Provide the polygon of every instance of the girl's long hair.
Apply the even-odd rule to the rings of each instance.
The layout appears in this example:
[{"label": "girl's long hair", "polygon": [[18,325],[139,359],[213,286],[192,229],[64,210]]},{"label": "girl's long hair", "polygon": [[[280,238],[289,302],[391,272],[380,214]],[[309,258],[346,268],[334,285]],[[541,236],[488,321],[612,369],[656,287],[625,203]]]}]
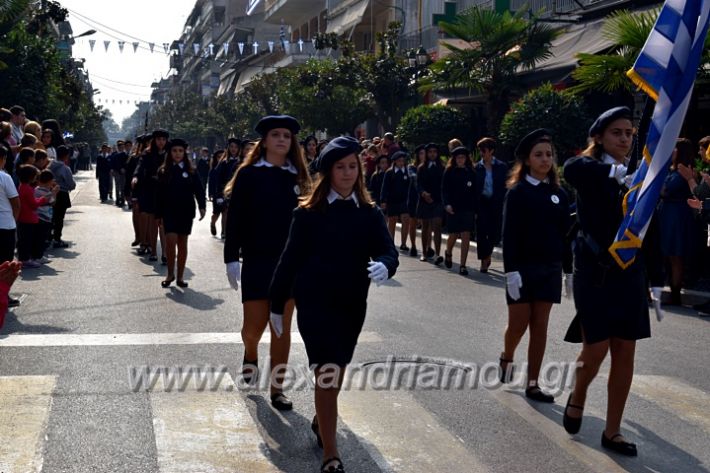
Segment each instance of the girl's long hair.
[{"label": "girl's long hair", "polygon": [[[315,210],[324,212],[327,208],[328,204],[327,198],[331,190],[331,182],[332,169],[325,175],[320,173],[313,190],[306,195],[301,197],[299,206],[308,210]],[[362,163],[358,160],[358,176],[353,187],[353,191],[360,205],[366,205],[373,206],[375,205],[366,187]]]},{"label": "girl's long hair", "polygon": [[[464,167],[469,169],[473,169],[474,164],[470,154],[469,155],[465,155],[466,159]],[[446,165],[446,169],[456,168],[457,166],[455,162],[457,156],[455,157],[451,157],[448,161]]]},{"label": "girl's long hair", "polygon": [[[174,162],[171,155],[173,149],[169,149],[166,154],[166,157],[164,161],[158,169],[158,175],[162,177],[165,176],[170,177],[170,168]],[[190,160],[187,153],[187,148],[185,150],[182,161],[184,163],[183,172],[187,172],[190,174],[194,174],[194,169]]]},{"label": "girl's long hair", "polygon": [[[297,183],[301,191],[301,195],[306,195],[310,190],[312,183],[300,144],[297,139],[296,134],[291,134],[291,143],[287,158],[294,166],[297,170]],[[231,194],[234,184],[240,171],[245,167],[252,166],[261,160],[262,158],[266,159],[266,151],[263,146],[264,139],[257,141],[254,148],[239,166],[232,177],[225,186],[223,193],[228,199]]]},{"label": "girl's long hair", "polygon": [[[530,172],[530,168],[524,161],[530,157],[526,156],[521,159],[520,157],[516,159],[516,161],[510,173],[506,186],[509,189],[526,178],[524,177]],[[536,145],[540,143],[549,143],[551,147],[553,156],[553,162],[550,170],[547,175],[550,185],[555,189],[559,188],[560,184],[557,168],[557,155],[555,147],[551,140],[548,138],[543,136],[533,142],[533,143],[530,147],[531,150]]]}]

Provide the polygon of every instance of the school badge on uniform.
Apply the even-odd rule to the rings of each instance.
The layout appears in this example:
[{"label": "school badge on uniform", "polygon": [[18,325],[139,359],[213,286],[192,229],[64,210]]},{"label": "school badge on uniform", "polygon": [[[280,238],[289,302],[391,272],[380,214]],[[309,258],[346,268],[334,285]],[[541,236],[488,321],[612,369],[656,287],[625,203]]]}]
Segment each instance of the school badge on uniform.
[{"label": "school badge on uniform", "polygon": [[551,197],[551,201],[555,204],[559,204],[560,200],[558,196],[553,194]]},{"label": "school badge on uniform", "polygon": [[301,191],[300,192],[300,187],[297,185],[295,185],[293,189],[295,194],[298,195],[300,195]]},{"label": "school badge on uniform", "polygon": [[190,175],[186,172],[183,172],[182,175],[183,178],[188,178],[189,176]]},{"label": "school badge on uniform", "polygon": [[467,182],[467,187],[472,187],[472,182],[470,181]]}]

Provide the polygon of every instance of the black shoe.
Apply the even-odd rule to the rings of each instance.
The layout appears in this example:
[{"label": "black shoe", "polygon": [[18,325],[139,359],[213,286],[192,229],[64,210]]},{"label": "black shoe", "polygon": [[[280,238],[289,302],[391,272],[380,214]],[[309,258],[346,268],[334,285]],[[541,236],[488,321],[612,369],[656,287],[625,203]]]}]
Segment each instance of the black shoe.
[{"label": "black shoe", "polygon": [[430,258],[434,257],[436,253],[434,251],[432,248],[429,248],[426,252],[427,257]]},{"label": "black shoe", "polygon": [[576,405],[571,404],[572,393],[570,393],[566,406],[563,413],[563,425],[565,429],[568,433],[573,435],[578,433],[581,427],[583,416],[576,418],[570,417],[567,412],[568,408],[574,408],[583,411],[584,407]]},{"label": "black shoe", "polygon": [[313,431],[316,436],[317,444],[320,448],[323,448],[322,438],[321,438],[319,430],[319,426],[317,420],[317,416],[314,416],[311,426],[311,430]]},{"label": "black shoe", "polygon": [[445,267],[449,269],[452,268],[453,264],[452,259],[452,254],[450,253],[445,252],[445,257],[444,261]]},{"label": "black shoe", "polygon": [[139,245],[140,244],[139,240],[135,240],[131,243],[131,247],[134,247]]},{"label": "black shoe", "polygon": [[217,232],[216,226],[215,223],[211,223],[210,226],[210,232],[212,236],[216,236]]},{"label": "black shoe", "polygon": [[399,246],[400,251],[407,252],[411,249],[404,244],[403,244]]},{"label": "black shoe", "polygon": [[55,240],[53,244],[53,248],[66,248],[70,245],[69,244],[61,240]]},{"label": "black shoe", "polygon": [[21,300],[10,297],[8,297],[8,308],[11,308],[20,306],[20,301]]},{"label": "black shoe", "polygon": [[421,258],[420,256],[420,261],[423,262],[429,261],[428,260],[428,259],[426,255],[424,254],[422,254]]},{"label": "black shoe", "polygon": [[418,252],[416,248],[411,248],[409,252],[409,256],[413,257],[417,257],[418,256]]},{"label": "black shoe", "polygon": [[137,254],[143,256],[141,255],[146,255],[144,254],[148,253],[148,249],[145,247],[141,245],[137,251]]},{"label": "black shoe", "polygon": [[246,384],[251,384],[258,379],[259,372],[258,363],[258,359],[253,361],[248,361],[245,357],[242,366],[242,377]]},{"label": "black shoe", "polygon": [[[344,467],[342,461],[337,457],[332,457],[323,462],[321,469],[321,473],[345,473]],[[329,465],[333,462],[337,462],[337,465]]]},{"label": "black shoe", "polygon": [[622,455],[633,457],[637,457],[637,448],[635,444],[630,442],[622,441],[614,441],[614,439],[622,436],[622,434],[618,433],[614,435],[610,438],[607,438],[604,432],[602,432],[601,443],[603,447],[611,450]]},{"label": "black shoe", "polygon": [[168,288],[176,278],[172,277],[161,282],[161,286],[164,288]]},{"label": "black shoe", "polygon": [[161,259],[162,266],[163,265],[167,265],[167,263],[168,261],[166,256],[162,256]]},{"label": "black shoe", "polygon": [[158,257],[154,255],[152,255],[149,257],[149,261],[154,262],[158,260]]},{"label": "black shoe", "polygon": [[505,384],[511,382],[514,376],[515,367],[512,360],[509,359],[499,358],[500,375],[500,379],[501,383]]},{"label": "black shoe", "polygon": [[178,280],[176,284],[181,288],[186,288],[188,287],[188,283],[182,280]]},{"label": "black shoe", "polygon": [[440,256],[439,256],[435,259],[434,264],[437,266],[444,262],[444,258]]},{"label": "black shoe", "polygon": [[459,270],[459,274],[465,276],[469,275],[469,272],[465,266],[461,266]]},{"label": "black shoe", "polygon": [[281,392],[277,393],[271,394],[271,403],[274,408],[280,411],[289,411],[293,409],[293,405],[291,401]]},{"label": "black shoe", "polygon": [[528,386],[525,391],[525,396],[528,398],[538,402],[547,403],[554,403],[554,398],[552,395],[544,393],[538,386]]}]

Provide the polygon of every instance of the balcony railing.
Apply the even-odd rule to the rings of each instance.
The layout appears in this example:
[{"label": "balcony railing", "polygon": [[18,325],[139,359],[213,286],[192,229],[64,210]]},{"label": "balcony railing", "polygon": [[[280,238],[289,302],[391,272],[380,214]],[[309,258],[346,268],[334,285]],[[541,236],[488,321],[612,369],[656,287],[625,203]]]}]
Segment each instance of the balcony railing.
[{"label": "balcony railing", "polygon": [[597,4],[605,0],[579,0],[579,2],[572,0],[511,0],[510,7],[512,11],[516,11],[521,8],[525,7],[532,12],[542,12],[541,17],[547,17],[555,14],[566,13],[570,13],[577,10],[581,10],[580,4],[585,7]]}]

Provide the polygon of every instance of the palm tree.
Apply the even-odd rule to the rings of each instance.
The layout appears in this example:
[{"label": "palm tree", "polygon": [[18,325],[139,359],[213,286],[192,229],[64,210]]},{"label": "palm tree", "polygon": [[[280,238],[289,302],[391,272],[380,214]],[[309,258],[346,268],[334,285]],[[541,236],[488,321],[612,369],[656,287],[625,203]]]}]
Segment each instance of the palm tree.
[{"label": "palm tree", "polygon": [[515,15],[508,12],[499,13],[493,10],[474,7],[460,14],[452,23],[440,22],[439,26],[448,36],[467,42],[467,47],[460,47],[450,43],[444,43],[451,53],[432,64],[429,75],[420,81],[422,91],[466,88],[469,94],[476,92],[484,95],[487,99],[488,133],[496,133],[503,116],[509,107],[509,98],[511,93],[518,88],[517,73],[531,68],[538,62],[551,56],[550,48],[551,42],[560,32],[548,24],[537,21],[535,17],[528,19],[523,16],[527,13],[519,10]]},{"label": "palm tree", "polygon": [[[12,52],[12,50],[6,47],[3,43],[4,38],[24,15],[29,4],[29,0],[0,0],[0,54],[8,54]],[[0,70],[7,68],[7,64],[0,60]]]}]

